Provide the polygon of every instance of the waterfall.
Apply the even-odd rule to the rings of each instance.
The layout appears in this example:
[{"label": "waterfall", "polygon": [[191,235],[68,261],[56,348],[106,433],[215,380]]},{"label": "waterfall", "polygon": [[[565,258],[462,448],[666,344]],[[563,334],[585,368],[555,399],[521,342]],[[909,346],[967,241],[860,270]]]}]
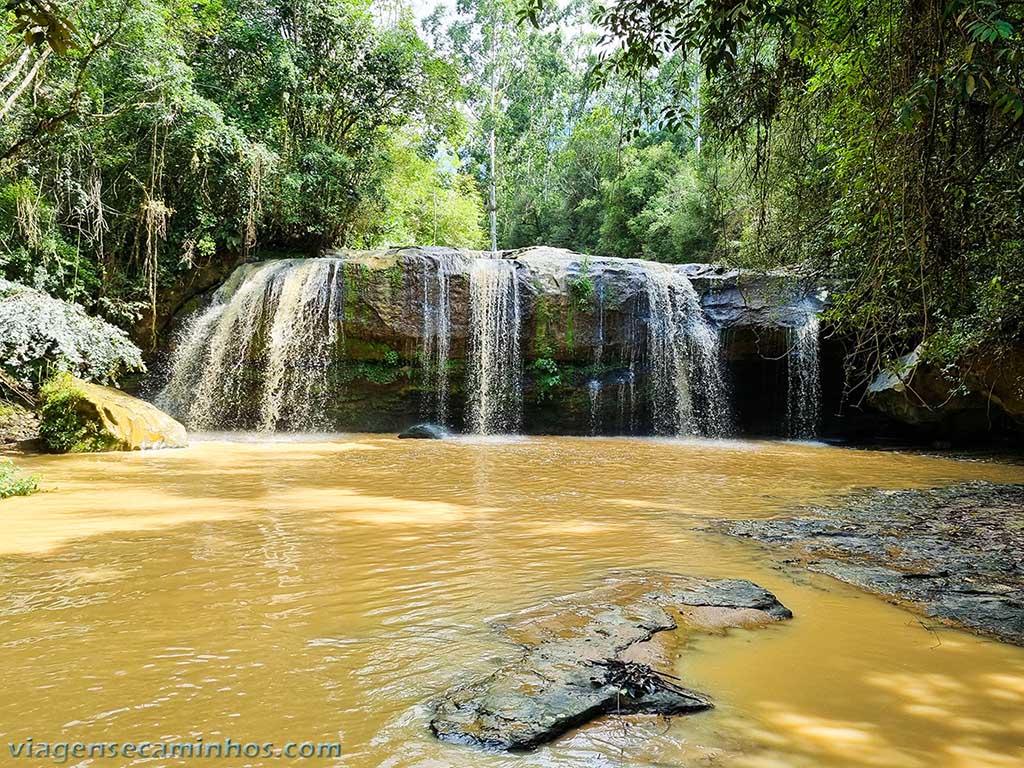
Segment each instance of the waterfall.
[{"label": "waterfall", "polygon": [[589,431],[590,436],[595,436],[600,433],[601,423],[600,415],[601,397],[601,383],[596,379],[592,379],[587,382],[589,405],[589,416],[590,418]]},{"label": "waterfall", "polygon": [[661,435],[694,435],[720,436],[728,433],[732,422],[729,395],[721,368],[719,334],[706,320],[697,294],[687,276],[659,265],[647,264],[644,268],[644,291],[648,306],[646,345],[652,425],[655,433]]},{"label": "waterfall", "polygon": [[470,269],[469,348],[468,392],[469,396],[469,424],[473,432],[482,434],[513,433],[519,431],[522,412],[522,361],[520,343],[521,308],[514,260],[476,259]]},{"label": "waterfall", "polygon": [[458,251],[441,251],[431,254],[424,260],[422,276],[423,282],[422,289],[423,301],[421,358],[424,376],[424,388],[429,394],[429,413],[423,414],[444,426],[448,426],[449,416],[449,375],[448,366],[451,338],[450,278],[458,270],[459,256]]},{"label": "waterfall", "polygon": [[342,342],[343,280],[340,259],[320,259],[304,261],[278,261],[261,264],[243,277],[236,291],[226,298],[218,292],[210,307],[188,324],[173,353],[169,380],[157,397],[157,403],[195,429],[253,427],[271,431],[281,429],[315,430],[329,427],[326,411],[330,393],[329,368],[336,349]]},{"label": "waterfall", "polygon": [[339,282],[336,278],[339,262],[324,259],[301,263],[286,272],[273,318],[267,345],[267,368],[261,404],[260,428],[266,431],[288,428],[306,430],[328,429],[327,412],[330,387],[328,376],[331,359],[341,337]]},{"label": "waterfall", "polygon": [[820,322],[817,315],[808,315],[803,325],[788,330],[789,349],[787,355],[788,401],[787,410],[788,433],[792,438],[810,439],[817,436],[820,423],[821,386],[820,381],[819,340]]}]

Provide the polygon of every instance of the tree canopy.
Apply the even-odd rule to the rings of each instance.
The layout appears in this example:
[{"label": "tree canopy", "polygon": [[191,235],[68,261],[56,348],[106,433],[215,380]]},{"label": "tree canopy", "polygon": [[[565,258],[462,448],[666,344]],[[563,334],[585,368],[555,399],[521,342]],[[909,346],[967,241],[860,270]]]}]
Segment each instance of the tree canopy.
[{"label": "tree canopy", "polygon": [[367,0],[86,0],[72,6],[44,0],[12,0],[6,7],[7,34],[0,78],[0,275],[77,302],[150,344],[161,317],[239,262],[265,251],[424,244],[485,246],[492,222],[497,247],[551,244],[589,253],[670,261],[709,261],[802,271],[832,288],[831,327],[850,341],[852,369],[865,378],[924,341],[929,358],[950,366],[976,352],[1020,343],[1024,334],[1024,57],[1022,4],[989,0],[621,0],[606,5],[535,0],[462,0],[417,19],[402,1],[372,4]]}]

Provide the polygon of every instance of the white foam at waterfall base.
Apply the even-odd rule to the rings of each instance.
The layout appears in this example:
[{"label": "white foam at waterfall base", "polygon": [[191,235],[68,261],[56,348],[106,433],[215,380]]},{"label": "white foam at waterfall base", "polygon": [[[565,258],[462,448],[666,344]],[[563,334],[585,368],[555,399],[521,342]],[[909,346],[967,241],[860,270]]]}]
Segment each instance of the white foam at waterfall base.
[{"label": "white foam at waterfall base", "polygon": [[480,434],[514,433],[520,429],[522,412],[522,361],[520,343],[521,308],[514,261],[484,258],[473,261],[470,272],[469,357],[468,391],[469,397],[469,425],[471,431]]},{"label": "white foam at waterfall base", "polygon": [[788,436],[800,439],[810,439],[817,436],[820,428],[820,405],[821,395],[820,372],[820,321],[817,315],[810,314],[801,326],[789,330],[789,349],[787,355],[788,398],[787,407]]},{"label": "white foam at waterfall base", "polygon": [[190,323],[173,352],[170,377],[156,401],[194,430],[233,428],[246,424],[271,432],[279,429],[316,430],[329,427],[326,409],[330,393],[329,362],[342,337],[343,288],[340,261],[333,259],[268,261],[247,274],[230,297],[215,296],[213,304]]},{"label": "white foam at waterfall base", "polygon": [[689,435],[722,436],[728,434],[732,423],[730,398],[721,367],[719,333],[705,318],[697,293],[686,276],[664,265],[644,264],[644,288],[648,305],[646,347],[652,427],[656,435],[673,436]]}]

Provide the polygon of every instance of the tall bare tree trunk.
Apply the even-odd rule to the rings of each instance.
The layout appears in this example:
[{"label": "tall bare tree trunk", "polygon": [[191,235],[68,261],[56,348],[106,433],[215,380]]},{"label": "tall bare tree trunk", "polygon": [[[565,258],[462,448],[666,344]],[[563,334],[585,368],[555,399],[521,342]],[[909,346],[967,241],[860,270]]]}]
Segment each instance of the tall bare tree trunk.
[{"label": "tall bare tree trunk", "polygon": [[497,80],[497,19],[492,24],[491,39],[490,107],[489,156],[490,160],[489,177],[489,200],[488,204],[491,246],[492,254],[497,252],[496,218],[497,214],[496,185],[496,102]]}]

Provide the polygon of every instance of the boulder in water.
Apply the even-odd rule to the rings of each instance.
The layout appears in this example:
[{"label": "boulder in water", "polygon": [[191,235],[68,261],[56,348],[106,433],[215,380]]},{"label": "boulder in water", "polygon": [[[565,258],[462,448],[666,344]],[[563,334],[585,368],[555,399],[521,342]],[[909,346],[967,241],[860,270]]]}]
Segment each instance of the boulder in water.
[{"label": "boulder in water", "polygon": [[487,677],[452,689],[439,701],[429,727],[443,740],[507,750],[529,749],[556,738],[569,729],[611,712],[671,715],[708,709],[713,705],[706,695],[682,687],[670,672],[680,634],[720,633],[729,627],[754,626],[792,617],[790,612],[769,592],[746,580],[712,580],[658,572],[622,573],[596,589],[562,597],[508,618],[498,626],[508,638],[526,652]]},{"label": "boulder in water", "polygon": [[437,440],[446,438],[448,434],[444,427],[435,424],[425,423],[421,423],[410,427],[402,432],[398,435],[398,439],[428,439]]},{"label": "boulder in water", "polygon": [[40,435],[48,449],[56,453],[110,451],[123,451],[183,447],[187,446],[187,434],[184,426],[151,404],[109,387],[88,383],[67,374],[60,374],[41,388]]}]

